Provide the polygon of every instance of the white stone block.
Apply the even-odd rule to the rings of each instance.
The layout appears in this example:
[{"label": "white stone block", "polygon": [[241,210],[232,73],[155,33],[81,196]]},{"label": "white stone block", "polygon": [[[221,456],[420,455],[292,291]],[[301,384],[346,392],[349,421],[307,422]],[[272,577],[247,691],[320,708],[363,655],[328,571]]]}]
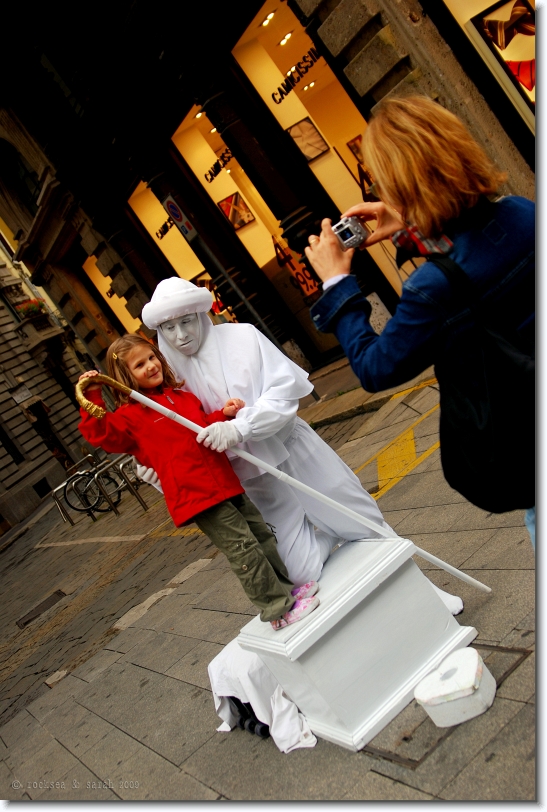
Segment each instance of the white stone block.
[{"label": "white stone block", "polygon": [[434,591],[431,584],[411,559],[416,546],[408,540],[395,538],[387,541],[367,541],[347,543],[334,553],[324,567],[319,590],[320,606],[302,621],[278,631],[256,617],[241,630],[237,642],[244,648],[256,652],[306,718],[312,731],[319,736],[352,750],[360,750],[413,699],[415,686],[452,651],[466,646],[478,634],[474,628],[460,626]]},{"label": "white stone block", "polygon": [[483,662],[478,652],[474,649],[457,650],[447,657],[435,671],[427,676],[416,686],[415,697],[418,703],[423,706],[437,727],[450,727],[482,714],[492,705],[495,697],[496,683],[494,678]]}]

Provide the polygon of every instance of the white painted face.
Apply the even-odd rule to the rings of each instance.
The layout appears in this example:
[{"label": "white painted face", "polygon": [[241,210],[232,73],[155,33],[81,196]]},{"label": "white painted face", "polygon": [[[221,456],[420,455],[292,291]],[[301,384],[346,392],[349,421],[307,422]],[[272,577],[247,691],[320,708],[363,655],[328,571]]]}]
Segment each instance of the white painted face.
[{"label": "white painted face", "polygon": [[199,348],[201,339],[201,330],[198,315],[194,313],[167,321],[160,325],[163,335],[168,344],[178,351],[185,355],[191,355],[197,352]]}]

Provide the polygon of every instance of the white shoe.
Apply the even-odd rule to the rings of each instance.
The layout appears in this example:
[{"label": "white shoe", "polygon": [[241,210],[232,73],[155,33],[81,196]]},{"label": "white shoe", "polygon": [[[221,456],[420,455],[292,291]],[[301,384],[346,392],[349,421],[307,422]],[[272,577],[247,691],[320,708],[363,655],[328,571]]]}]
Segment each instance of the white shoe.
[{"label": "white shoe", "polygon": [[434,584],[430,582],[433,589],[451,613],[453,616],[460,614],[463,610],[464,607],[462,599],[458,596],[452,595],[440,589]]}]

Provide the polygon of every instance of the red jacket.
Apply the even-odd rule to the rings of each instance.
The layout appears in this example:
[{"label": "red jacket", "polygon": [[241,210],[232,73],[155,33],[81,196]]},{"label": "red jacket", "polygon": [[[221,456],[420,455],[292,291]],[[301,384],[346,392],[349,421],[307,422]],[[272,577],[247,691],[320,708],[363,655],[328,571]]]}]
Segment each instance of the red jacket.
[{"label": "red jacket", "polygon": [[[104,418],[96,419],[81,408],[82,421],[79,425],[80,432],[92,445],[102,447],[107,453],[128,453],[134,455],[142,465],[154,468],[160,479],[168,509],[177,527],[187,522],[197,514],[221,502],[245,492],[225,454],[210,450],[197,442],[195,433],[153,410],[133,401],[113,412],[107,412]],[[221,410],[206,415],[200,402],[193,394],[178,390],[166,389],[162,395],[150,395],[151,399],[204,427],[212,423],[227,420]],[[100,390],[86,392],[87,398],[104,407]]]}]

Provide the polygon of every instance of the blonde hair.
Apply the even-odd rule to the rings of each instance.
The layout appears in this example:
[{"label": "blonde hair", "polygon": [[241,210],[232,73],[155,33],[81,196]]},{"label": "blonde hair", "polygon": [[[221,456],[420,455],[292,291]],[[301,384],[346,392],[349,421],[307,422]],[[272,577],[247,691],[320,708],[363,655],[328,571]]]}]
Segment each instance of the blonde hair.
[{"label": "blonde hair", "polygon": [[[139,392],[138,384],[133,377],[128,367],[125,359],[131,350],[140,345],[144,345],[150,349],[160,362],[163,376],[163,381],[160,388],[162,392],[164,387],[173,388],[184,385],[184,381],[178,383],[172,370],[163,355],[153,343],[136,334],[127,334],[112,343],[108,348],[106,358],[107,373],[110,377]],[[117,390],[112,390],[117,407],[128,402],[129,396]]]},{"label": "blonde hair", "polygon": [[427,237],[440,235],[446,223],[477,203],[480,196],[495,193],[507,176],[498,170],[461,121],[439,104],[424,96],[382,101],[365,132],[362,145],[365,162],[372,172],[380,198],[400,211],[405,222],[416,226]]}]

